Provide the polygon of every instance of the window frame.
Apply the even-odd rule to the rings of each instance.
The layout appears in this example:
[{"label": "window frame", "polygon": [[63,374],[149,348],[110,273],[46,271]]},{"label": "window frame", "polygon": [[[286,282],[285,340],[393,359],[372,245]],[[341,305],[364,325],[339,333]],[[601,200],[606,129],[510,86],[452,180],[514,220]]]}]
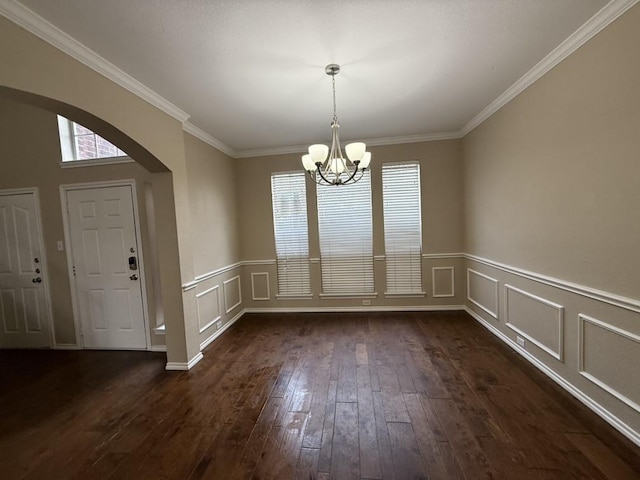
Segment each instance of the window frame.
[{"label": "window frame", "polygon": [[[58,125],[58,130],[61,152],[61,160],[59,164],[61,168],[73,168],[91,166],[131,163],[136,162],[126,154],[122,156],[108,157],[100,157],[88,159],[77,159],[77,148],[76,137],[83,136],[74,134],[74,123],[90,130],[95,137],[99,137],[108,142],[105,138],[78,123],[72,121],[61,115],[57,115]],[[121,152],[122,150],[116,146]]]},{"label": "window frame", "polygon": [[[427,295],[424,289],[424,271],[422,263],[423,249],[422,197],[421,166],[419,161],[416,160],[412,161],[386,162],[382,164],[381,172],[383,215],[382,214],[383,228],[383,239],[385,255],[385,297],[412,297],[423,298]],[[385,206],[387,203],[387,198],[385,195],[385,168],[389,170],[399,168],[413,166],[417,167],[417,188],[418,192],[417,213],[417,230],[419,241],[419,253],[415,254],[420,273],[419,278],[419,289],[417,285],[414,289],[402,290],[395,287],[390,289],[389,273],[390,267],[390,258],[394,256],[389,253],[388,244],[388,223],[392,223],[387,220],[388,210]],[[412,280],[411,272],[407,274],[408,277]]]},{"label": "window frame", "polygon": [[[316,197],[318,228],[318,237],[320,249],[320,265],[321,289],[320,298],[340,298],[344,299],[377,298],[375,278],[373,223],[373,185],[370,171],[365,171],[366,180],[363,184],[364,177],[355,184],[346,186],[324,185],[320,184],[316,186]],[[335,285],[327,285],[326,278],[334,276],[330,271],[331,267],[326,251],[323,255],[323,248],[326,244],[332,242],[330,238],[323,238],[322,202],[325,197],[321,192],[339,192],[345,194],[368,183],[368,190],[365,194],[369,212],[368,226],[369,235],[368,242],[370,249],[363,258],[362,266],[364,271],[362,279],[362,289],[355,289],[351,291],[339,291],[342,283],[338,280]],[[329,205],[339,204],[341,207],[338,213],[341,219],[350,208],[333,199],[327,200]],[[340,270],[339,264],[334,264],[334,270]],[[360,256],[358,252],[353,252],[353,258]],[[337,243],[343,243],[343,239],[338,238]],[[362,206],[361,203],[353,206],[355,208]]]},{"label": "window frame", "polygon": [[[276,252],[276,272],[277,290],[276,299],[305,299],[313,297],[311,281],[310,253],[309,236],[309,221],[307,195],[306,174],[300,171],[281,171],[277,172],[272,172],[270,176],[272,218],[274,245]],[[300,209],[304,212],[304,217],[306,240],[306,263],[304,260],[300,263],[306,265],[308,280],[308,291],[290,292],[283,292],[281,281],[281,266],[279,262],[278,251],[278,232],[276,216],[276,206],[274,202],[275,197],[274,193],[274,178],[285,177],[300,177],[303,187],[304,209]]]}]

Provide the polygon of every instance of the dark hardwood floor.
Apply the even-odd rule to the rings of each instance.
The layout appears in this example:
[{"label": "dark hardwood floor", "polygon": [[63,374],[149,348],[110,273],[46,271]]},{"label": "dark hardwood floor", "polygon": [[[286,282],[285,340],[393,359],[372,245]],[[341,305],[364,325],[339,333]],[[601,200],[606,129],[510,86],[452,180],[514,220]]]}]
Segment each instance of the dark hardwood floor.
[{"label": "dark hardwood floor", "polygon": [[510,350],[464,313],[379,313],[373,314],[248,314],[205,350],[205,357],[191,372],[165,372],[163,354],[140,352],[0,351],[0,479],[329,479],[640,479],[640,450]]}]

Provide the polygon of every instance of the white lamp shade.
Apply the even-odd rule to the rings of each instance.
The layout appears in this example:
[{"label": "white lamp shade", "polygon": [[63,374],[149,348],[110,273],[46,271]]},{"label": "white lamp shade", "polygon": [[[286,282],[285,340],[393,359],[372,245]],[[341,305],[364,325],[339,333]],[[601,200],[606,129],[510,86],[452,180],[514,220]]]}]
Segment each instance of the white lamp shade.
[{"label": "white lamp shade", "polygon": [[302,156],[302,162],[303,166],[306,171],[313,171],[317,168],[316,167],[310,155],[306,154]]},{"label": "white lamp shade", "polygon": [[334,158],[329,161],[329,171],[336,175],[336,176],[339,175],[344,172],[346,168],[345,163],[342,159],[338,158]]},{"label": "white lamp shade", "polygon": [[314,144],[309,147],[309,154],[311,159],[314,164],[319,162],[322,163],[326,160],[329,150],[329,146],[322,144]]},{"label": "white lamp shade", "polygon": [[366,144],[362,142],[355,142],[346,145],[345,150],[348,157],[352,162],[362,160],[364,154],[366,149]]},{"label": "white lamp shade", "polygon": [[361,161],[360,160],[359,168],[362,169],[368,168],[369,165],[371,160],[371,153],[369,152],[364,152],[364,154]]}]

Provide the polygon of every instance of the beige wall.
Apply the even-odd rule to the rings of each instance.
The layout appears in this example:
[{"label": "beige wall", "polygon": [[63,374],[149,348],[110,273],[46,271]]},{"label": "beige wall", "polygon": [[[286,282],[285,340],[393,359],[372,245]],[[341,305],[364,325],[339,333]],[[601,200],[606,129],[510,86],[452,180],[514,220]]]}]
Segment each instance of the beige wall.
[{"label": "beige wall", "polygon": [[[301,171],[300,154],[287,155],[241,159],[236,161],[237,191],[242,260],[248,262],[243,287],[246,292],[246,305],[252,308],[275,308],[354,307],[363,305],[361,299],[339,300],[320,299],[321,288],[319,264],[311,264],[312,291],[315,298],[308,300],[276,300],[277,284],[274,261],[275,255],[270,177],[273,172]],[[374,147],[370,148],[373,156],[372,166],[372,191],[374,255],[384,255],[383,213],[381,171],[383,163],[419,160],[421,167],[423,247],[423,254],[438,254],[462,251],[463,239],[462,206],[462,167],[461,144],[458,140]],[[454,277],[457,284],[455,297],[432,298],[432,266],[460,268],[459,259],[423,259],[423,285],[427,295],[423,298],[385,298],[385,274],[383,262],[375,261],[375,275],[377,298],[371,299],[371,306],[412,306],[421,308],[431,305],[461,305],[463,297],[462,270]],[[320,258],[319,252],[315,184],[307,179],[307,195],[310,253],[310,258]],[[252,297],[263,298],[263,294],[253,294],[256,289],[265,291],[264,282],[269,284],[270,299],[253,301]]]},{"label": "beige wall", "polygon": [[466,244],[467,252],[547,275],[637,299],[640,280],[640,257],[637,253],[640,242],[640,164],[639,160],[640,144],[640,63],[638,59],[640,20],[640,6],[636,6],[487,120],[464,139],[465,174]]},{"label": "beige wall", "polygon": [[195,275],[199,276],[220,268],[236,263],[240,260],[240,245],[238,232],[235,187],[234,160],[221,152],[189,134],[185,133],[185,154],[187,162],[187,173],[189,189],[189,202],[191,214]]},{"label": "beige wall", "polygon": [[[61,112],[70,119],[78,121],[118,145],[149,170],[156,173],[157,187],[153,185],[157,216],[156,220],[158,255],[161,260],[158,268],[164,317],[167,328],[166,340],[169,364],[181,369],[200,355],[197,327],[196,300],[189,292],[183,292],[179,286],[194,279],[194,266],[191,239],[191,224],[183,131],[181,122],[59,50],[36,37],[5,18],[0,16],[0,96],[18,98],[23,102],[38,105],[48,110]],[[170,177],[161,172],[171,171]]]},{"label": "beige wall", "polygon": [[[640,382],[636,367],[640,364],[640,254],[640,96],[639,91],[640,5],[636,5],[464,138],[465,251],[475,257],[467,262],[470,289],[467,304],[474,316],[615,425],[640,446]],[[518,335],[524,343],[523,348],[516,345]]]},{"label": "beige wall", "polygon": [[[143,251],[150,251],[144,199],[144,184],[151,182],[152,175],[136,163],[96,166],[77,168],[62,168],[56,115],[41,109],[0,98],[0,190],[17,188],[38,187],[47,263],[47,274],[51,296],[55,339],[57,345],[75,345],[75,335],[66,252],[57,250],[56,241],[64,241],[64,235],[59,185],[123,179],[136,179]],[[152,274],[146,275],[150,326],[155,326],[154,297]],[[151,338],[157,342],[165,343],[163,339]]]}]

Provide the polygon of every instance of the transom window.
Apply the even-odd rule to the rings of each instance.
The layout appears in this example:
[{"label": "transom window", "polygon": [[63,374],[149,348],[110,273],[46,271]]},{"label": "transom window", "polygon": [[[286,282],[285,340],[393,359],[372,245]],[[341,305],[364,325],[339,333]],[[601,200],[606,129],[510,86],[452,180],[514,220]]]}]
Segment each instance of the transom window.
[{"label": "transom window", "polygon": [[61,146],[62,158],[62,162],[67,162],[102,159],[111,159],[122,160],[122,157],[127,157],[126,153],[105,139],[89,129],[64,117],[58,115],[58,123]]}]

